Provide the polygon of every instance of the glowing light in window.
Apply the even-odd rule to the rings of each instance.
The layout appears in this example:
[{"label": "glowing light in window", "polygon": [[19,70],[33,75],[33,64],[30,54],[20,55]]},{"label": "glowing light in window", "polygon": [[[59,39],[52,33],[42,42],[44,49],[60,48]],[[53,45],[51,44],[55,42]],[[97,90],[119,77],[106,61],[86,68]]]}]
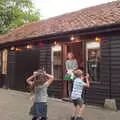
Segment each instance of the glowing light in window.
[{"label": "glowing light in window", "polygon": [[56,45],[52,47],[52,51],[61,51],[62,49],[60,45]]}]

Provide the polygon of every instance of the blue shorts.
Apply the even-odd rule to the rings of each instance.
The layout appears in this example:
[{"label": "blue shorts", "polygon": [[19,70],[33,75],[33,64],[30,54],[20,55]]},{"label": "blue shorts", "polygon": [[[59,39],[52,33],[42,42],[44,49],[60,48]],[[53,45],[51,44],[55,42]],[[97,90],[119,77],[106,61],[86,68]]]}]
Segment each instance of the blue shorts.
[{"label": "blue shorts", "polygon": [[47,115],[47,103],[46,102],[43,102],[39,103],[34,103],[30,110],[30,115],[32,115],[36,117],[40,117],[38,116],[42,117],[45,117],[46,119]]}]

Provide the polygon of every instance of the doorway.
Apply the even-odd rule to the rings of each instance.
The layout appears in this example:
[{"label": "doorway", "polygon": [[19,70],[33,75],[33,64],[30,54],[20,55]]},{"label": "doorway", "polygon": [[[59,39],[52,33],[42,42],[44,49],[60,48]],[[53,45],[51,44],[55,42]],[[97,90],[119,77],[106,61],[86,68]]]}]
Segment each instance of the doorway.
[{"label": "doorway", "polygon": [[67,47],[67,53],[71,52],[71,54],[72,52],[74,56],[77,61],[78,65],[78,68],[83,70],[84,65],[83,62],[84,57],[83,56],[83,46],[82,42],[78,42],[80,43],[76,43],[68,44]]},{"label": "doorway", "polygon": [[[84,46],[83,42],[77,42],[73,43],[68,43],[64,45],[64,49],[62,50],[64,51],[63,58],[65,60],[63,60],[65,64],[66,57],[69,52],[71,52],[74,56],[77,61],[78,67],[78,69],[80,69],[84,70]],[[68,98],[69,97],[69,93],[68,86],[69,82],[68,84],[69,81],[65,81],[65,79],[63,83],[64,85],[63,98]],[[66,69],[64,64],[63,71],[65,73],[66,73]],[[72,87],[71,90],[72,92]]]}]

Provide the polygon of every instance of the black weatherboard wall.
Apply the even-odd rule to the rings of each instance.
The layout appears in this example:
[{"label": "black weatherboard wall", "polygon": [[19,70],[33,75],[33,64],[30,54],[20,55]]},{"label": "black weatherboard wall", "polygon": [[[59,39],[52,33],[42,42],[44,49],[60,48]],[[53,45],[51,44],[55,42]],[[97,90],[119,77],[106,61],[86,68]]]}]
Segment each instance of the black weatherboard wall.
[{"label": "black weatherboard wall", "polygon": [[[87,103],[94,104],[103,105],[106,98],[115,98],[117,102],[117,107],[120,108],[120,72],[119,74],[120,68],[120,38],[119,34],[116,34],[116,32],[109,32],[100,36],[102,37],[100,38],[104,38],[104,42],[101,43],[101,50],[100,67],[100,81],[91,83],[91,86],[89,90],[86,90],[85,97]],[[26,88],[25,81],[25,75],[23,71],[20,71],[20,68],[22,65],[23,69],[25,66],[21,61],[22,59],[23,63],[25,61],[22,56],[28,56],[26,57],[29,61],[29,57],[32,55],[33,62],[28,64],[32,65],[34,61],[34,63],[37,63],[35,68],[31,69],[27,75],[33,74],[32,73],[32,72],[40,67],[42,68],[43,67],[48,71],[46,72],[51,73],[51,66],[52,68],[51,59],[51,44],[47,44],[47,45],[37,48],[33,50],[27,50],[16,53],[15,51],[10,51],[8,57],[8,78],[9,78],[8,82],[8,86],[13,89],[17,89],[22,90]],[[49,95],[53,97],[62,98],[63,92],[63,81],[57,81],[56,79],[50,87],[48,91]],[[83,39],[86,41],[87,43],[87,39]],[[19,63],[21,63],[21,65],[20,67]],[[29,63],[27,62],[26,62],[27,64]]]},{"label": "black weatherboard wall", "polygon": [[[43,68],[44,67],[46,71],[50,74],[51,74],[51,68],[52,70],[51,66],[52,68],[51,55],[51,49],[52,45],[51,44],[47,44],[46,46],[40,48],[40,59],[39,57],[40,61],[39,62],[40,68]],[[62,86],[62,81],[55,80],[49,88],[48,91],[49,96],[54,97],[61,98],[62,96],[62,88],[63,84]]]},{"label": "black weatherboard wall", "polygon": [[45,45],[47,46],[32,48],[34,49],[27,49],[20,51],[10,51],[8,55],[8,79],[9,77],[8,82],[8,87],[12,89],[23,90],[27,90],[27,87],[26,80],[29,76],[33,74],[33,71],[38,70],[36,69],[43,68],[43,66],[48,73],[51,73],[51,46],[49,45]]},{"label": "black weatherboard wall", "polygon": [[[28,87],[26,83],[26,79],[31,75],[33,74],[33,71],[44,67],[45,70],[49,73],[51,73],[51,44],[47,44],[47,45],[41,47],[37,47],[33,49],[28,49],[20,51],[9,51],[8,58],[8,73],[7,78],[10,78],[8,79],[7,80],[7,84],[8,88],[19,90],[25,91],[28,90]],[[54,81],[51,86],[50,86],[48,90],[49,96],[60,98],[62,97],[62,82],[60,81]]]},{"label": "black weatherboard wall", "polygon": [[111,86],[110,85],[111,89],[111,98],[115,98],[117,102],[117,106],[120,110],[120,36],[113,36],[108,38],[110,42],[110,52],[111,54],[110,59],[111,59],[110,63],[111,61],[110,66],[111,64],[110,68]]},{"label": "black weatherboard wall", "polygon": [[[109,71],[110,67],[110,63],[108,62],[110,62],[109,57],[110,59],[109,50],[110,50],[109,47],[109,41],[105,40],[107,41],[105,41],[101,43],[100,52],[100,70],[98,74],[100,74],[100,80],[98,81],[91,81],[90,86],[90,88],[85,90],[85,100],[87,104],[103,105],[106,98],[109,98],[109,77],[110,73]],[[91,41],[93,41],[95,37],[92,38],[87,40],[86,39],[85,45],[86,43],[86,42]],[[85,58],[86,60],[86,57]]]},{"label": "black weatherboard wall", "polygon": [[39,64],[40,68],[44,68],[48,73],[51,73],[51,46],[52,45],[48,44],[42,47],[40,47],[40,51],[39,56],[40,56],[39,60]]},{"label": "black weatherboard wall", "polygon": [[15,72],[15,52],[13,51],[9,51],[8,54],[8,68],[7,79],[6,77],[7,80],[5,84],[5,85],[7,88],[11,88],[11,90],[14,85],[14,81],[13,83]]},{"label": "black weatherboard wall", "polygon": [[101,51],[100,68],[100,81],[97,83],[91,83],[91,87],[86,92],[86,102],[92,104],[104,105],[105,98],[106,99],[115,99],[117,104],[117,108],[120,109],[120,38],[119,34],[116,34],[119,32],[111,32],[106,35],[102,35],[104,36],[100,37],[104,39],[104,42],[101,43]]},{"label": "black weatherboard wall", "polygon": [[[40,56],[39,60],[40,58],[39,64],[40,68],[43,68],[44,66],[44,68],[47,72],[47,73],[51,74],[51,69],[52,65],[51,60],[51,44],[47,44],[46,46],[40,48]],[[62,87],[62,82],[60,81],[54,81],[50,87],[49,86],[48,92],[49,96],[60,98],[62,97],[62,92],[61,94],[62,89],[61,91]]]},{"label": "black weatherboard wall", "polygon": [[33,74],[33,71],[38,69],[39,67],[39,49],[35,49],[29,50],[31,49],[25,49],[27,50],[17,51],[10,51],[8,55],[8,79],[9,77],[8,82],[8,87],[12,89],[21,90],[23,91],[28,89],[27,88],[26,80],[29,76]]}]

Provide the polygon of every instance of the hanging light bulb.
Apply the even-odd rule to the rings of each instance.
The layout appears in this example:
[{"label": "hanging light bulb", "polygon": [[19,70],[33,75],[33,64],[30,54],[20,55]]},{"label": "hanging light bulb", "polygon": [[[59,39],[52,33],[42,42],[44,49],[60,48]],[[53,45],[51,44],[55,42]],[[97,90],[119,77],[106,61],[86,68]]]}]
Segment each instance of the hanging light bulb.
[{"label": "hanging light bulb", "polygon": [[32,47],[33,46],[29,44],[25,47],[28,49],[31,49]]},{"label": "hanging light bulb", "polygon": [[100,43],[101,39],[100,37],[96,37],[95,39],[98,43],[99,41]]},{"label": "hanging light bulb", "polygon": [[57,43],[58,42],[54,41],[54,45],[57,45]]},{"label": "hanging light bulb", "polygon": [[18,51],[22,51],[22,49],[21,48],[17,48],[14,50]]},{"label": "hanging light bulb", "polygon": [[13,46],[9,49],[11,50],[15,50],[15,47]]},{"label": "hanging light bulb", "polygon": [[75,37],[73,36],[72,35],[70,39],[71,41],[75,40]]}]

